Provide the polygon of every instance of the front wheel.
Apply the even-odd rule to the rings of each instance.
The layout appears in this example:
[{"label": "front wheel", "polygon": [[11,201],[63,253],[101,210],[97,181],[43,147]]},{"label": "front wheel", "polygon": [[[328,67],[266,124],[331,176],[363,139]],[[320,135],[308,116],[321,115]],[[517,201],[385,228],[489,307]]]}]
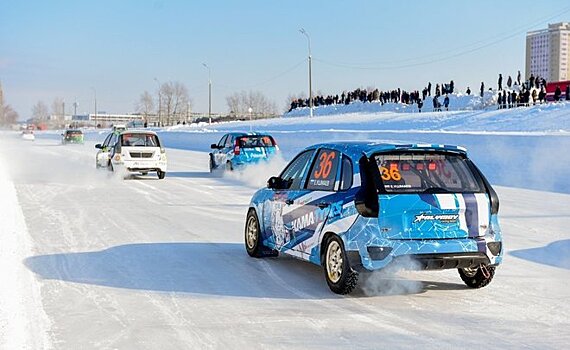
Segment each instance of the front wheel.
[{"label": "front wheel", "polygon": [[482,264],[478,267],[474,268],[462,268],[458,269],[459,274],[464,283],[468,286],[472,288],[481,288],[487,286],[492,280],[494,276],[495,272],[495,267]]},{"label": "front wheel", "polygon": [[209,166],[209,170],[211,174],[216,168],[216,167],[213,156],[210,153]]},{"label": "front wheel", "polygon": [[262,238],[259,221],[256,213],[254,209],[250,209],[247,215],[246,221],[245,232],[245,247],[247,252],[249,256],[258,258],[261,257],[276,256],[278,255],[277,251],[264,247],[262,242]]},{"label": "front wheel", "polygon": [[226,164],[226,171],[233,171],[234,169],[232,164],[229,160]]},{"label": "front wheel", "polygon": [[160,171],[161,170],[157,171],[158,178],[160,179],[164,179],[166,174],[166,172]]},{"label": "front wheel", "polygon": [[324,261],[323,261],[325,277],[329,287],[334,293],[341,294],[348,294],[355,288],[358,282],[358,273],[351,268],[341,239],[337,236],[332,236],[326,241],[325,246]]}]

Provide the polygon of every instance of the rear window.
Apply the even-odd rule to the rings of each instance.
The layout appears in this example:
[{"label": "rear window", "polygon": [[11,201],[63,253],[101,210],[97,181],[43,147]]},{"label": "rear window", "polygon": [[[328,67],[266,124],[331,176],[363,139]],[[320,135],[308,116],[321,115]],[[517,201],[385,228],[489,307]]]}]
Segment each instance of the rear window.
[{"label": "rear window", "polygon": [[78,130],[74,130],[72,131],[68,131],[65,133],[69,136],[80,136],[82,135],[82,131]]},{"label": "rear window", "polygon": [[395,193],[446,193],[483,192],[483,188],[477,176],[473,174],[470,167],[462,156],[454,154],[422,152],[413,153],[379,154],[374,156],[385,191]]},{"label": "rear window", "polygon": [[265,135],[257,135],[253,136],[243,136],[238,138],[240,148],[266,147],[274,147],[275,143],[272,137]]},{"label": "rear window", "polygon": [[135,134],[127,133],[121,135],[121,146],[128,146],[151,147],[158,147],[160,146],[157,135],[152,134],[145,134],[137,133]]}]

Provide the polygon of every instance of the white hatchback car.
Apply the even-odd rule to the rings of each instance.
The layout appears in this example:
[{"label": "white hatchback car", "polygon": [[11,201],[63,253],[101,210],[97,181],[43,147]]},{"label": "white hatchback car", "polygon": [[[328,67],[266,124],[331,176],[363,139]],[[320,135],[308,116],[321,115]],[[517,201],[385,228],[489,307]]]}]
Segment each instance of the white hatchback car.
[{"label": "white hatchback car", "polygon": [[24,130],[21,135],[22,139],[28,141],[33,141],[35,140],[35,136],[33,130]]},{"label": "white hatchback car", "polygon": [[167,158],[165,150],[162,146],[159,137],[155,132],[143,130],[130,130],[121,132],[113,132],[107,136],[103,144],[98,144],[94,146],[100,150],[96,157],[97,167],[107,167],[111,170],[120,169],[124,169],[129,172],[137,172],[145,175],[149,172],[156,172],[160,180],[165,177],[167,169]]}]

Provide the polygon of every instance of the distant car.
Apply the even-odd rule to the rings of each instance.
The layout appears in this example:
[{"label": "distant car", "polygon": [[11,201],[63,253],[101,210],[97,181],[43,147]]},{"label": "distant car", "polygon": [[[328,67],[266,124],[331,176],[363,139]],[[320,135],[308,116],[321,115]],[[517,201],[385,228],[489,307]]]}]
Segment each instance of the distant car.
[{"label": "distant car", "polygon": [[28,141],[35,141],[35,136],[33,130],[23,130],[21,134],[22,139]]},{"label": "distant car", "polygon": [[461,278],[467,286],[474,288],[484,287],[492,281],[496,267],[503,261],[502,236],[498,221],[499,199],[490,184],[467,156],[466,150],[458,146],[410,144],[406,145],[357,142],[346,142],[314,145],[304,150],[292,160],[279,176],[270,178],[267,187],[256,192],[251,201],[245,224],[245,248],[251,257],[272,256],[283,253],[323,266],[327,284],[334,293],[349,294],[357,284],[359,273],[375,271],[400,262],[424,269],[458,269]]},{"label": "distant car", "polygon": [[97,167],[107,167],[111,170],[120,169],[124,169],[129,172],[136,172],[145,175],[149,172],[156,172],[159,179],[164,179],[167,169],[167,159],[166,152],[157,134],[151,131],[147,131],[131,130],[132,131],[113,132],[108,135],[103,143],[95,146],[99,151],[96,157],[96,161]]},{"label": "distant car", "polygon": [[127,129],[126,125],[122,124],[115,124],[114,126],[113,124],[112,131],[117,132],[117,131],[119,132],[127,130]]},{"label": "distant car", "polygon": [[65,130],[63,134],[62,135],[62,144],[83,144],[84,142],[84,136],[82,130],[76,129],[68,129],[70,130]]},{"label": "distant car", "polygon": [[279,149],[273,137],[267,134],[253,133],[228,133],[222,137],[217,144],[211,144],[211,149],[209,165],[210,171],[220,167],[225,167],[226,170],[232,170],[250,164],[258,163],[263,160],[267,160],[276,153]]}]

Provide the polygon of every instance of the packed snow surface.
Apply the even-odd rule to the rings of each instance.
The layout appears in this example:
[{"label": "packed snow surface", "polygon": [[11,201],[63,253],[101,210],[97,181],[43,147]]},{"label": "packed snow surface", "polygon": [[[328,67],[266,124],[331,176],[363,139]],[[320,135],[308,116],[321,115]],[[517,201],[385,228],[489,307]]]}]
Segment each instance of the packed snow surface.
[{"label": "packed snow surface", "polygon": [[[469,128],[456,119],[474,120],[481,111],[437,113],[366,113],[309,118],[297,117],[204,126],[182,126],[158,130],[167,146],[169,171],[164,181],[151,174],[126,179],[95,167],[95,144],[103,141],[107,131],[88,132],[85,145],[60,145],[57,132],[38,133],[36,142],[23,142],[13,133],[0,133],[0,269],[4,283],[0,292],[0,349],[69,349],[294,348],[458,348],[565,348],[570,340],[570,291],[567,286],[570,276],[570,192],[563,187],[569,177],[568,145],[568,104],[545,106],[533,129],[509,127],[486,128],[490,119],[515,118],[510,110]],[[426,272],[406,271],[375,276],[350,296],[334,295],[327,287],[321,267],[290,258],[251,259],[243,247],[244,220],[252,193],[272,175],[277,175],[291,157],[308,144],[342,139],[365,139],[467,144],[473,158],[495,185],[501,200],[500,216],[506,255],[491,285],[479,290],[467,289],[454,270]],[[207,149],[225,132],[250,129],[274,133],[283,155],[271,164],[229,174],[209,174]],[[426,128],[431,119],[457,128]],[[562,127],[553,130],[547,122],[556,113]],[[519,109],[523,119],[537,109]]]}]

